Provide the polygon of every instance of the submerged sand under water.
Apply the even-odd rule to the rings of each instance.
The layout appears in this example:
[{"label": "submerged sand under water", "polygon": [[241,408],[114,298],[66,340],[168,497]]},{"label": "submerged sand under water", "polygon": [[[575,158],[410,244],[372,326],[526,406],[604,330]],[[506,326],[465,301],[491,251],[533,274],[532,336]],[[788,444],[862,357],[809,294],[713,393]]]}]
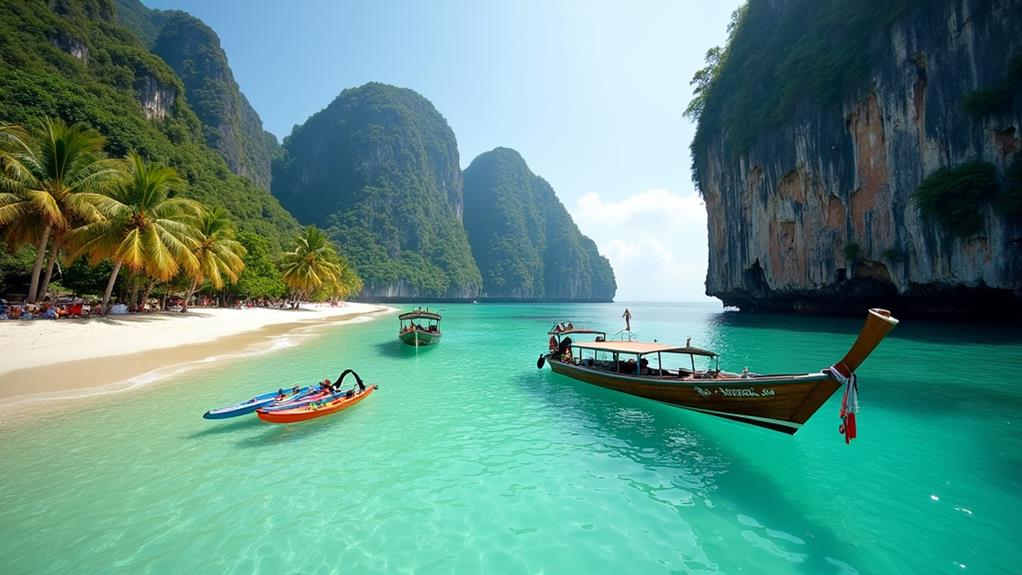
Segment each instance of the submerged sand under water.
[{"label": "submerged sand under water", "polygon": [[[289,341],[286,347],[169,376],[162,384],[78,401],[73,410],[41,410],[28,422],[0,425],[0,551],[5,573],[129,572],[474,573],[834,573],[1009,572],[1022,562],[1016,535],[1022,528],[1018,465],[1022,458],[1022,390],[1012,383],[1022,371],[1022,331],[902,322],[861,368],[859,438],[847,447],[838,431],[840,396],[833,398],[793,437],[588,386],[534,367],[553,322],[566,321],[617,331],[623,305],[446,305],[441,345],[416,350],[398,342],[394,315]],[[628,304],[640,338],[693,344],[719,351],[726,370],[793,371],[823,368],[845,353],[862,321],[722,314],[714,305]],[[203,421],[202,412],[271,389],[332,377],[351,366],[380,390],[351,410],[305,423],[274,426],[250,416],[226,421]],[[963,356],[982,361],[984,379],[945,362]]]}]

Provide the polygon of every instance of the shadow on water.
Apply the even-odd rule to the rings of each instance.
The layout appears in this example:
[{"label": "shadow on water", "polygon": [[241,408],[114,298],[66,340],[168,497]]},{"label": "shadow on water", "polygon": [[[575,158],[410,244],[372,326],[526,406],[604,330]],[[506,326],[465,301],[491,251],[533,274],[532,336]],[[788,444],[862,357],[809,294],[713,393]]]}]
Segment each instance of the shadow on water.
[{"label": "shadow on water", "polygon": [[[1010,326],[954,324],[912,319],[901,322],[888,337],[937,344],[988,344],[1022,344],[1022,328]],[[857,335],[863,324],[865,312],[861,318],[793,315],[742,312],[726,312],[709,316],[709,323],[722,328],[765,329],[820,333]]]},{"label": "shadow on water", "polygon": [[334,414],[313,420],[289,424],[270,424],[257,419],[257,423],[267,427],[265,432],[239,440],[235,445],[242,448],[261,448],[284,444],[312,437],[330,429],[331,425],[331,420],[344,414]]},{"label": "shadow on water", "polygon": [[377,353],[385,357],[402,358],[413,358],[419,354],[428,353],[443,344],[424,346],[418,348],[405,344],[402,341],[396,340],[376,343],[375,348]]},{"label": "shadow on water", "polygon": [[210,426],[189,435],[187,439],[195,439],[225,434],[247,429],[255,428],[263,424],[254,413],[244,415],[237,419],[228,423],[221,420],[211,420],[204,422]]},{"label": "shadow on water", "polygon": [[[801,507],[772,476],[758,470],[732,445],[700,432],[688,417],[705,417],[652,401],[589,385],[547,372],[519,376],[516,381],[523,390],[555,408],[563,418],[585,422],[594,430],[610,433],[625,445],[609,443],[606,447],[644,467],[670,468],[678,471],[681,485],[705,499],[714,499],[716,510],[728,509],[736,515],[731,520],[740,522],[742,531],[750,530],[782,547],[790,547],[791,539],[778,540],[772,535],[779,531],[797,536],[803,545],[791,550],[805,559],[792,565],[799,571],[812,575],[842,571],[833,560],[847,558],[853,545],[842,540],[827,527],[795,514]],[[686,507],[657,497],[654,492],[660,488],[632,484],[655,500],[673,506],[680,516],[686,513]],[[737,516],[762,518],[765,525],[747,523]],[[791,441],[788,437],[777,434],[777,441]],[[742,425],[725,421],[723,425]]]}]

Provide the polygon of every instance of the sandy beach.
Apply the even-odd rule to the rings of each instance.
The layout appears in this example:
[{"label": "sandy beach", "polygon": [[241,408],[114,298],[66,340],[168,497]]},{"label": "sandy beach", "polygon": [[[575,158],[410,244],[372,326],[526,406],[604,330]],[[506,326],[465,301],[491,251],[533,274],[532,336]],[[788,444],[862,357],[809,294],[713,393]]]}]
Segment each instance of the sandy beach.
[{"label": "sandy beach", "polygon": [[32,397],[57,397],[74,395],[59,392],[73,392],[106,386],[154,371],[271,344],[273,338],[299,328],[338,323],[390,311],[386,307],[357,303],[348,303],[338,306],[310,304],[298,310],[195,308],[185,314],[172,312],[75,320],[0,321],[0,357],[8,358],[0,366],[0,402],[9,403]]}]

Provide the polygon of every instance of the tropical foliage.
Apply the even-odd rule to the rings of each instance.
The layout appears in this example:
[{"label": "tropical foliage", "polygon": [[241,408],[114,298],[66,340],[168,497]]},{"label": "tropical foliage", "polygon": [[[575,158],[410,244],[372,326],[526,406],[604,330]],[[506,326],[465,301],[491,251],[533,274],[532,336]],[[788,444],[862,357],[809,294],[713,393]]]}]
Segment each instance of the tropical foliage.
[{"label": "tropical foliage", "polygon": [[[47,2],[43,0],[0,0],[0,120],[30,127],[38,117],[58,117],[92,126],[107,138],[106,150],[113,156],[124,156],[134,150],[153,162],[174,168],[187,184],[181,194],[209,206],[226,208],[240,230],[258,233],[267,239],[274,251],[279,251],[300,226],[264,188],[249,178],[233,174],[230,166],[207,142],[207,131],[219,129],[205,125],[193,110],[189,98],[200,96],[186,91],[185,83],[163,59],[148,50],[133,32],[118,22],[113,0]],[[245,173],[262,182],[265,170],[258,176],[247,164],[235,166],[239,173]],[[267,163],[269,152],[237,152],[260,158]],[[264,142],[270,149],[277,145]]]},{"label": "tropical foliage", "polygon": [[183,182],[172,168],[151,165],[136,153],[131,153],[128,160],[127,177],[101,194],[90,195],[88,199],[102,214],[103,218],[75,230],[71,235],[71,243],[74,247],[73,258],[87,253],[95,263],[107,257],[115,263],[102,302],[104,306],[108,303],[113,286],[122,265],[137,274],[142,274],[158,281],[168,281],[182,269],[191,275],[199,276],[199,263],[193,251],[197,242],[196,229],[187,222],[189,216],[198,217],[203,208],[196,202],[182,198],[169,198],[171,192],[181,187]]},{"label": "tropical foliage", "polygon": [[[333,299],[357,293],[363,284],[355,272],[336,251],[321,230],[307,227],[296,239],[293,251],[281,255],[281,268],[276,267],[268,240],[249,231],[238,238],[234,221],[222,207],[207,207],[185,196],[187,182],[172,168],[147,160],[134,151],[120,161],[103,155],[103,137],[88,127],[46,119],[34,133],[9,124],[0,127],[0,236],[7,248],[0,261],[3,279],[31,276],[29,296],[46,294],[45,286],[36,284],[47,253],[50,264],[61,259],[66,267],[64,288],[96,290],[99,276],[107,276],[101,304],[106,307],[117,284],[131,292],[130,303],[141,305],[156,286],[163,284],[168,291],[184,291],[186,304],[199,285],[251,298],[279,298],[290,285],[298,299],[310,296]],[[122,269],[129,275],[119,284]],[[245,275],[247,260],[254,265]]]},{"label": "tropical foliage", "polygon": [[[68,125],[64,121],[45,119],[32,138],[23,136],[11,128],[6,128],[7,144],[3,159],[3,187],[6,191],[0,194],[0,225],[4,226],[3,238],[13,249],[32,244],[36,250],[27,301],[33,302],[45,291],[50,275],[71,230],[82,223],[94,221],[100,217],[95,208],[86,198],[119,173],[114,165],[102,157],[104,139],[98,132],[79,124]],[[46,257],[49,271],[41,287],[39,281]]]},{"label": "tropical foliage", "polygon": [[244,267],[238,277],[237,281],[230,286],[231,292],[237,298],[267,299],[274,299],[283,297],[287,292],[287,286],[284,282],[268,242],[259,235],[248,232],[240,232],[237,239],[245,249],[245,254],[243,258]]},{"label": "tropical foliage", "polygon": [[281,266],[283,281],[294,291],[296,300],[300,300],[319,289],[340,282],[342,270],[336,251],[322,231],[314,226],[308,226],[294,238],[294,248],[283,255]]},{"label": "tropical foliage", "polygon": [[196,272],[192,274],[193,282],[185,298],[185,302],[189,301],[200,281],[207,281],[215,289],[223,288],[227,280],[233,283],[238,281],[238,275],[244,267],[243,257],[246,249],[235,238],[235,228],[228,215],[221,207],[202,211],[193,225],[195,246],[190,250],[197,262]]}]

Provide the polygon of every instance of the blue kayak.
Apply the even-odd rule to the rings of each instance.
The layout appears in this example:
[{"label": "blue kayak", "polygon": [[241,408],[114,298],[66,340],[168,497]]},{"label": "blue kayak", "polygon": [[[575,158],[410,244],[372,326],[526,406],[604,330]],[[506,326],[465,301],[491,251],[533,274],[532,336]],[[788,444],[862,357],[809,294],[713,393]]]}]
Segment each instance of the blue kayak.
[{"label": "blue kayak", "polygon": [[295,387],[289,390],[279,390],[258,395],[246,401],[220,408],[207,411],[202,417],[206,419],[221,419],[230,418],[254,412],[258,409],[274,405],[291,403],[308,395],[314,390],[310,387],[299,388]]}]

